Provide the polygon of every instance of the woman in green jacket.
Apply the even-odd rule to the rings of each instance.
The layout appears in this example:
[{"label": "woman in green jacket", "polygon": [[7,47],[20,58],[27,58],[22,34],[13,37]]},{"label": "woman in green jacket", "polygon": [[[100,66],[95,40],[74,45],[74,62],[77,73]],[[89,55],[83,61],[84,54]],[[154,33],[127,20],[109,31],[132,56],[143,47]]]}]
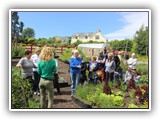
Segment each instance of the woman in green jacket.
[{"label": "woman in green jacket", "polygon": [[45,108],[46,92],[48,93],[48,108],[52,108],[53,106],[53,101],[54,91],[53,80],[54,76],[53,73],[57,71],[55,59],[54,61],[53,56],[52,48],[50,47],[45,46],[42,50],[40,56],[40,60],[38,64],[38,68],[37,71],[40,75],[41,77],[39,85],[40,91],[40,106],[41,108]]}]

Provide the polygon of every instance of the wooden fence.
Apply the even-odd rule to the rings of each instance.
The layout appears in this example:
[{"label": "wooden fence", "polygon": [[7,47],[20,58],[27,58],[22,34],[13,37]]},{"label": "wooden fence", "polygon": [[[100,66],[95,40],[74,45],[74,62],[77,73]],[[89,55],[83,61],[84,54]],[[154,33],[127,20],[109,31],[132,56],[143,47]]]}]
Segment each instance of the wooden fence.
[{"label": "wooden fence", "polygon": [[[61,46],[59,47],[52,47],[56,50],[56,54],[59,54],[57,55],[61,54],[62,54],[62,53],[65,49],[74,48],[76,47],[69,47]],[[36,48],[36,47],[40,47],[42,46],[30,45],[26,45],[28,46],[24,46],[26,50],[29,50],[34,52]]]}]

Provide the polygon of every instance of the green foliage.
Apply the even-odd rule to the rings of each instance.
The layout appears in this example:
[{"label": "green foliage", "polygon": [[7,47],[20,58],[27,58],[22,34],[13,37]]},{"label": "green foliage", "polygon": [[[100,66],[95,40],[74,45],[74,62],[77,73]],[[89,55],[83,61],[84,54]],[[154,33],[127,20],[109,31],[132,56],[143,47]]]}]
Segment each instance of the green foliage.
[{"label": "green foliage", "polygon": [[103,91],[103,83],[100,84],[96,85],[96,86],[92,84],[90,84],[83,86],[78,86],[76,90],[76,95],[81,98],[85,101],[91,104],[92,105],[97,106],[101,108],[107,108],[122,107],[124,106],[124,98],[121,96],[117,96],[122,94],[117,92],[116,97],[114,94],[108,95],[104,93],[103,93],[102,89]]},{"label": "green foliage", "polygon": [[122,96],[122,92],[121,91],[118,91],[113,93],[115,96]]},{"label": "green foliage", "polygon": [[136,71],[142,75],[147,75],[148,73],[148,65],[144,64],[138,64],[136,67]]},{"label": "green foliage", "polygon": [[134,104],[133,105],[132,103],[128,105],[128,108],[140,108]]},{"label": "green foliage", "polygon": [[56,49],[52,48],[52,50],[54,54],[55,57],[56,55]]},{"label": "green foliage", "polygon": [[148,85],[149,79],[148,81],[148,76],[144,75],[142,77],[141,75],[140,82],[141,83],[147,83]]},{"label": "green foliage", "polygon": [[110,88],[114,88],[117,84],[117,81],[115,79],[112,83],[112,81],[108,81],[108,85],[109,83]]},{"label": "green foliage", "polygon": [[35,100],[29,99],[28,104],[29,104],[29,108],[39,108],[39,102],[38,104]]},{"label": "green foliage", "polygon": [[35,42],[35,38],[29,38],[28,40],[28,44],[34,44]]},{"label": "green foliage", "polygon": [[22,34],[22,38],[28,38],[26,39],[30,38],[34,38],[35,36],[35,32],[33,28],[27,28],[23,30]]},{"label": "green foliage", "polygon": [[12,57],[23,57],[25,52],[25,48],[22,46],[12,46],[12,52],[11,50],[12,54]]},{"label": "green foliage", "polygon": [[143,24],[137,32],[136,30],[136,33],[134,37],[134,41],[137,43],[136,47],[136,51],[135,52],[141,55],[147,55],[148,57],[148,43],[149,37],[148,36],[149,34],[148,27],[145,27]]},{"label": "green foliage", "polygon": [[120,96],[115,96],[113,100],[113,105],[120,107],[124,106],[124,98]]},{"label": "green foliage", "polygon": [[123,51],[131,51],[133,45],[133,41],[129,39],[124,39],[126,40],[114,40],[110,42],[110,45],[112,49],[120,50]]},{"label": "green foliage", "polygon": [[11,29],[12,33],[11,31],[12,35],[12,43],[17,43],[20,35],[20,33],[22,33],[24,25],[24,23],[23,22],[19,22],[19,19],[18,12],[12,12],[11,15],[12,16],[11,21],[12,24]]},{"label": "green foliage", "polygon": [[12,70],[12,82],[11,80],[12,84],[11,95],[12,95],[11,102],[11,107],[16,109],[23,108],[29,108],[29,100],[30,102],[33,101],[33,96],[31,83],[27,80],[25,80],[21,77],[20,73],[20,69],[15,67],[13,67]]},{"label": "green foliage", "polygon": [[137,59],[138,61],[147,62],[148,62],[148,56],[138,56]]},{"label": "green foliage", "polygon": [[120,88],[121,89],[123,93],[125,93],[127,88],[127,85],[121,85]]},{"label": "green foliage", "polygon": [[[87,95],[92,94],[93,91],[94,93],[94,88],[93,90],[94,85],[92,84],[88,84],[90,85],[83,86],[81,85],[77,86],[76,91],[76,95],[80,97],[81,97],[81,98],[86,100],[87,99]],[[83,88],[83,89],[82,90],[82,88]]]},{"label": "green foliage", "polygon": [[67,49],[63,51],[59,58],[61,59],[59,60],[65,61],[66,60],[70,60],[70,59],[72,55],[72,49]]},{"label": "green foliage", "polygon": [[[59,60],[65,61],[66,60],[70,60],[70,59],[72,55],[72,49],[67,49],[63,51],[59,58],[61,59]],[[83,59],[84,61],[88,61],[89,59],[90,58],[86,58],[86,57],[82,50],[78,48],[77,51],[78,49],[79,53]]]},{"label": "green foliage", "polygon": [[84,43],[80,40],[78,40],[74,43],[72,44],[75,46],[79,46],[77,45]]},{"label": "green foliage", "polygon": [[129,92],[130,96],[130,103],[133,104],[134,104],[134,96],[135,92],[133,91],[131,91]]}]

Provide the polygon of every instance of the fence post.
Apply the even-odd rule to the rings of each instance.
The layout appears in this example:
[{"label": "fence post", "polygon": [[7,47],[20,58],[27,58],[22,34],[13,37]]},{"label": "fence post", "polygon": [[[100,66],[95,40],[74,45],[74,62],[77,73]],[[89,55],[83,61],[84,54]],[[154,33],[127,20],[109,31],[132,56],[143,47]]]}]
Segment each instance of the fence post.
[{"label": "fence post", "polygon": [[32,44],[31,46],[31,53],[32,51]]},{"label": "fence post", "polygon": [[63,51],[63,45],[61,48],[61,55]]}]

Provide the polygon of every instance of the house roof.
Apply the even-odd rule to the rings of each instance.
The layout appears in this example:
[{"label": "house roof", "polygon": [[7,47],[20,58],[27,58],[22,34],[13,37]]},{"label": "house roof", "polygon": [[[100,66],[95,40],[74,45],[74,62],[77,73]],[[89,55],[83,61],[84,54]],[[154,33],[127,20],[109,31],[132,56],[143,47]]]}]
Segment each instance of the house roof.
[{"label": "house roof", "polygon": [[95,31],[97,32],[86,32],[80,33],[78,32],[73,34],[72,36],[77,36],[81,37],[86,36],[92,37],[93,36],[98,32],[102,32],[99,30]]},{"label": "house roof", "polygon": [[91,48],[104,48],[108,46],[107,44],[79,44],[78,47],[82,47]]},{"label": "house roof", "polygon": [[94,36],[95,32],[85,32],[83,33],[75,33],[71,36],[81,36],[79,37],[87,36],[91,36],[89,37]]}]

